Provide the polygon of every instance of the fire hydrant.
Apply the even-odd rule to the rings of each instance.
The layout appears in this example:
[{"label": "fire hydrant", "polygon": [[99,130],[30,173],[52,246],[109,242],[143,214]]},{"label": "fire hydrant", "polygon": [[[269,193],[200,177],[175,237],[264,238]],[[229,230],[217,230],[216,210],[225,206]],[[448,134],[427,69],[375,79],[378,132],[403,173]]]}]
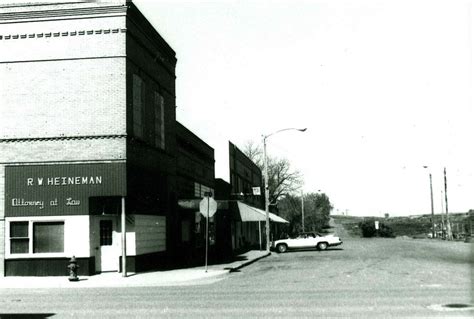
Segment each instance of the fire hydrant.
[{"label": "fire hydrant", "polygon": [[79,281],[79,279],[77,275],[77,270],[78,272],[79,265],[77,265],[77,261],[74,255],[72,257],[69,262],[69,264],[67,267],[69,270],[69,281]]}]

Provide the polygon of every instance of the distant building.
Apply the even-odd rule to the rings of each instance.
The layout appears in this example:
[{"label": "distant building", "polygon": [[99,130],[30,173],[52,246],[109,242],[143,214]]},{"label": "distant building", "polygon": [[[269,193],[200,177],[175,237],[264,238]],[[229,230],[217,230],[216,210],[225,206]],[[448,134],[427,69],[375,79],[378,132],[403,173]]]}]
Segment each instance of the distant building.
[{"label": "distant building", "polygon": [[261,169],[234,144],[229,141],[229,172],[232,196],[236,197],[249,204],[255,207],[264,209],[264,195],[262,173]]},{"label": "distant building", "polygon": [[[264,209],[264,193],[262,177],[262,173],[259,167],[249,158],[235,145],[229,141],[229,169],[231,189],[231,198],[236,199],[244,203],[259,209]],[[245,216],[242,220],[242,214],[240,220],[235,221],[232,225],[232,244],[234,249],[249,247],[258,247],[263,241],[265,225],[264,221],[245,221]]]}]

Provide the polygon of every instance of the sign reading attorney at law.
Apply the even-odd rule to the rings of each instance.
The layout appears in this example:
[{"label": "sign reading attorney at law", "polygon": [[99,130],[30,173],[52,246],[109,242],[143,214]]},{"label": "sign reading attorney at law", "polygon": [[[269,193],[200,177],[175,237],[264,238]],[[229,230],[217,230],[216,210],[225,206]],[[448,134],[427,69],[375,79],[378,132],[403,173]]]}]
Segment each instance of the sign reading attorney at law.
[{"label": "sign reading attorney at law", "polygon": [[101,163],[99,164],[73,164],[22,166],[9,166],[5,168],[5,184],[6,188],[5,201],[5,213],[6,217],[21,216],[76,215],[89,213],[89,198],[100,196],[126,196],[126,168],[125,163]]}]

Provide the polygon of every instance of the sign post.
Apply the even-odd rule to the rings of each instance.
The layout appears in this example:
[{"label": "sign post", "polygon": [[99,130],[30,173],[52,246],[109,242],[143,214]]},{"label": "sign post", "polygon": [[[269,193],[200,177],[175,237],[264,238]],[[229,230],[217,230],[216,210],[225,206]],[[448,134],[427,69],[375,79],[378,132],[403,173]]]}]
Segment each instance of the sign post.
[{"label": "sign post", "polygon": [[209,192],[205,192],[205,197],[201,200],[200,205],[200,213],[202,213],[205,217],[206,215],[206,234],[205,257],[205,272],[207,272],[208,266],[208,254],[209,232],[209,218],[213,216],[217,210],[217,202],[211,197],[213,193]]},{"label": "sign post", "polygon": [[121,197],[121,217],[122,245],[122,277],[127,277],[127,273],[126,252],[126,222],[125,201],[125,197]]}]

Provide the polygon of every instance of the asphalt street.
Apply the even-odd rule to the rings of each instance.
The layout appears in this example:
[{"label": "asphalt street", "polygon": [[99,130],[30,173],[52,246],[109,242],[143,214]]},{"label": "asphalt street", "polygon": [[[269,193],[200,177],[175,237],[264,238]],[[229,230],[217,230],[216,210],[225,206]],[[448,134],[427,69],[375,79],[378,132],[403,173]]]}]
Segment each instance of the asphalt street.
[{"label": "asphalt street", "polygon": [[346,238],[342,246],[324,251],[308,250],[272,255],[210,283],[206,282],[188,286],[169,287],[114,288],[56,289],[0,289],[0,313],[17,314],[13,316],[0,315],[0,318],[23,318],[26,313],[33,314],[33,318],[49,317],[54,318],[76,317],[81,318],[239,318],[430,318],[473,318],[474,312],[466,307],[472,305],[472,244],[432,240],[374,239]]}]

